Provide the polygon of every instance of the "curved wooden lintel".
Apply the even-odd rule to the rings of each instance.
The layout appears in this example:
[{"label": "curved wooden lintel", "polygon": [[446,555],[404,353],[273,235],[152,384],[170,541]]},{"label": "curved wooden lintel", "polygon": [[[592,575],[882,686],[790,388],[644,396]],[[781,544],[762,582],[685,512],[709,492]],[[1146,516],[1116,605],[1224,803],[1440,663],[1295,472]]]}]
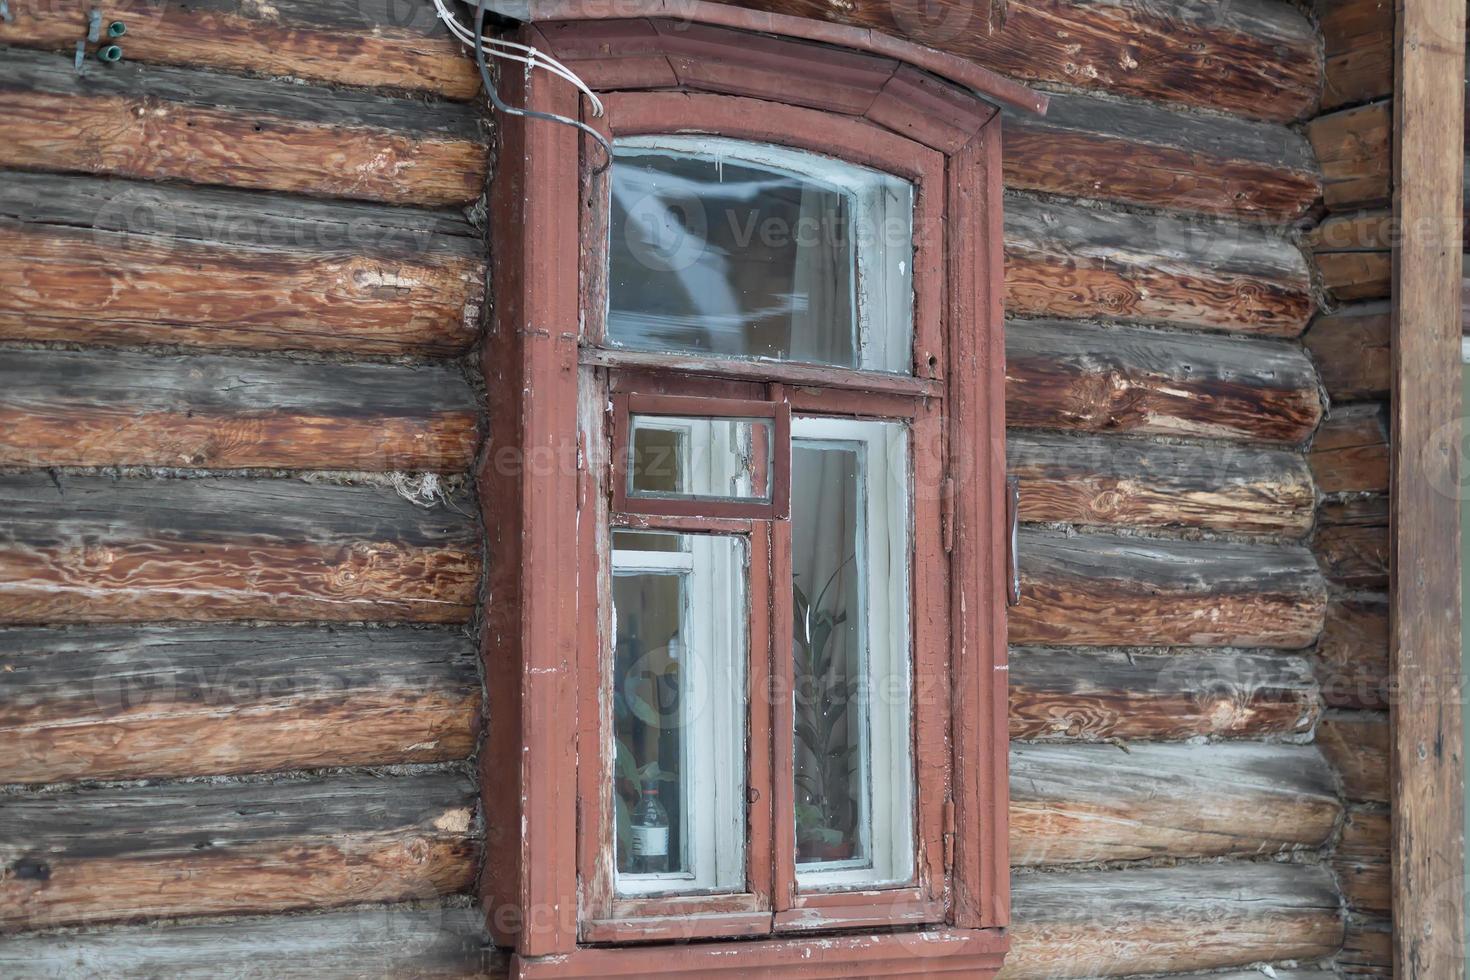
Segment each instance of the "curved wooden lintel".
[{"label": "curved wooden lintel", "polygon": [[489,0],[486,8],[502,16],[531,23],[558,21],[616,20],[651,18],[724,27],[828,44],[887,57],[941,77],[963,87],[991,103],[1044,116],[1048,103],[1047,96],[965,59],[869,29],[759,11],[705,0]]}]

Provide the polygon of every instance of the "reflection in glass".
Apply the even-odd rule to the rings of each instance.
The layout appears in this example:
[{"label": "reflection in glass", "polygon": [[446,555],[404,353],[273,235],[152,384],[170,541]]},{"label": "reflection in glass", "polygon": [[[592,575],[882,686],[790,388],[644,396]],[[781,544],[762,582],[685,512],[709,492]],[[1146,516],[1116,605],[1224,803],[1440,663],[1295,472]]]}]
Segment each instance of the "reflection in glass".
[{"label": "reflection in glass", "polygon": [[895,176],[798,150],[719,138],[662,136],[619,140],[612,175],[608,336],[613,344],[640,349],[799,361],[906,374],[912,370],[913,185]]},{"label": "reflection in glass", "polygon": [[614,649],[612,697],[615,742],[614,803],[617,890],[621,894],[740,890],[744,884],[745,763],[746,547],[743,539],[731,536],[618,531],[614,537],[613,563]]},{"label": "reflection in glass", "polygon": [[770,419],[725,418],[719,417],[688,418],[632,415],[627,495],[640,498],[770,500],[773,469],[773,424]]},{"label": "reflection in glass", "polygon": [[795,827],[799,883],[814,886],[902,881],[911,877],[913,860],[908,605],[909,518],[906,432],[900,423],[827,419],[798,419],[793,426],[792,511]]}]

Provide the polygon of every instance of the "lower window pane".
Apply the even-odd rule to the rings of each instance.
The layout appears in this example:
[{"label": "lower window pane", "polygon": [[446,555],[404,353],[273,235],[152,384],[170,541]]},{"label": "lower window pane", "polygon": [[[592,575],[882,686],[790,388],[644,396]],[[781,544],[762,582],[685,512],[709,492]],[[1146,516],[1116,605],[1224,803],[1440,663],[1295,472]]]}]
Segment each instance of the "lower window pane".
[{"label": "lower window pane", "polygon": [[799,883],[806,887],[843,887],[910,880],[913,872],[913,784],[910,742],[909,555],[910,525],[906,428],[901,423],[807,418],[793,422],[792,503],[796,844]]},{"label": "lower window pane", "polygon": [[616,766],[613,793],[618,894],[635,895],[743,890],[744,868],[747,608],[747,553],[745,540],[731,536],[616,531],[613,538],[614,674],[612,682]]}]

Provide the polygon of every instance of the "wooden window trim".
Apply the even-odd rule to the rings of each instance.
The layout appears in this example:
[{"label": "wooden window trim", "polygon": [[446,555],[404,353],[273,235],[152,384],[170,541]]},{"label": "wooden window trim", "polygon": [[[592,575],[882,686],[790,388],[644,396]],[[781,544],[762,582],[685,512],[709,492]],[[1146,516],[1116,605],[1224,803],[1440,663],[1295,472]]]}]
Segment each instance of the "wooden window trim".
[{"label": "wooden window trim", "polygon": [[[946,955],[944,967],[986,977],[1000,966],[1009,914],[1006,805],[1003,352],[1001,297],[1000,124],[993,105],[898,58],[878,67],[843,62],[877,93],[859,107],[822,59],[789,48],[785,40],[722,27],[694,39],[721,50],[722,78],[682,78],[658,66],[678,60],[667,53],[625,59],[590,56],[623,76],[620,85],[644,91],[605,92],[612,132],[671,132],[682,111],[721,135],[811,148],[918,180],[926,187],[915,221],[944,229],[915,260],[917,377],[886,377],[794,365],[715,368],[733,388],[758,384],[799,411],[911,419],[938,432],[914,440],[914,467],[931,466],[940,492],[927,501],[942,532],[927,546],[945,557],[915,555],[914,576],[941,575],[935,609],[914,609],[915,622],[939,610],[952,631],[943,647],[954,693],[955,723],[915,754],[916,779],[928,780],[936,765],[952,775],[942,794],[920,793],[934,814],[920,817],[919,885],[870,901],[847,894],[774,896],[770,871],[750,868],[751,898],[735,895],[732,907],[687,913],[706,937],[802,927],[856,928],[877,922],[937,923],[922,930],[825,940],[829,973],[802,973],[800,937],[741,941],[738,968],[774,969],[792,977],[911,966],[915,944]],[[707,975],[720,969],[719,943],[588,948],[577,943],[670,939],[669,924],[620,899],[617,919],[579,914],[578,871],[599,861],[599,836],[576,831],[604,787],[579,759],[599,758],[599,665],[599,624],[585,597],[601,595],[603,571],[576,560],[597,548],[598,528],[615,522],[590,468],[605,420],[579,393],[580,370],[621,371],[666,364],[603,346],[594,325],[581,337],[584,311],[602,308],[603,272],[583,261],[583,248],[600,244],[605,216],[577,194],[598,158],[566,127],[502,118],[491,212],[496,308],[483,368],[491,390],[492,432],[480,472],[483,491],[506,504],[505,519],[488,528],[491,553],[484,636],[489,715],[481,778],[488,833],[480,895],[494,941],[515,948],[515,976]],[[568,60],[620,31],[656,48],[672,36],[655,21],[524,25],[516,38]],[[623,514],[617,526],[720,531],[749,534],[752,550],[777,550],[756,519]],[[501,85],[509,102],[576,117],[581,109],[570,87],[506,72]],[[790,623],[765,622],[761,650],[752,642],[752,678]],[[752,828],[751,855],[776,846],[770,813]],[[773,716],[769,692],[751,691],[752,728]],[[769,783],[771,759],[754,753],[750,785]],[[524,466],[505,467],[495,450],[514,446]],[[921,98],[928,112],[893,112]],[[967,325],[945,338],[942,320]]]},{"label": "wooden window trim", "polygon": [[[740,518],[779,520],[789,516],[790,496],[790,471],[791,411],[789,403],[782,401],[725,398],[696,395],[652,394],[614,389],[612,396],[612,484],[613,508],[616,515]],[[632,416],[647,416],[769,419],[772,428],[773,469],[767,498],[747,501],[731,499],[676,499],[642,498],[629,494],[627,465],[629,460]]]}]

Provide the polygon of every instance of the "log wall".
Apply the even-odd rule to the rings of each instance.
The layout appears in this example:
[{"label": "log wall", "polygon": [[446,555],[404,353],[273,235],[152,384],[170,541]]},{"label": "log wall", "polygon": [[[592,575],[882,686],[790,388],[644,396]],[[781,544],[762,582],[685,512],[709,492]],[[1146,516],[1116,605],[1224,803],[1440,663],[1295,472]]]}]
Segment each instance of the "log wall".
[{"label": "log wall", "polygon": [[[164,1],[131,21],[125,64],[70,71],[78,17],[64,6],[13,1],[0,29],[0,237],[11,260],[0,269],[0,730],[14,748],[0,763],[0,973],[221,976],[221,964],[247,961],[276,976],[495,975],[503,968],[469,899],[483,835],[467,775],[480,730],[481,683],[469,618],[479,588],[481,530],[468,474],[485,427],[474,369],[490,244],[467,213],[485,183],[487,130],[469,64],[423,3]],[[758,0],[753,5],[889,30],[1054,89],[1047,118],[1006,120],[1009,466],[1022,480],[1024,602],[1012,615],[1014,949],[1007,977],[1174,975],[1293,960],[1277,976],[1307,980],[1343,945],[1342,895],[1366,916],[1375,898],[1371,809],[1344,810],[1337,774],[1358,741],[1330,735],[1363,718],[1356,693],[1376,676],[1352,638],[1378,620],[1370,595],[1344,595],[1314,559],[1318,487],[1373,466],[1373,449],[1345,415],[1328,417],[1338,455],[1329,459],[1321,384],[1372,397],[1386,342],[1366,312],[1330,338],[1315,315],[1314,259],[1355,252],[1323,233],[1299,248],[1292,225],[1344,191],[1349,153],[1297,128],[1323,101],[1319,28],[1286,0],[1010,0],[1007,27],[993,39],[967,31],[964,3],[919,18],[900,4]],[[1346,257],[1336,296],[1367,287],[1369,263]],[[1344,542],[1344,574],[1365,575],[1363,537]],[[1323,680],[1329,656],[1358,666],[1350,685]],[[1326,343],[1360,354],[1323,368]],[[1353,830],[1335,859],[1325,849],[1343,825]]]},{"label": "log wall", "polygon": [[1391,208],[1392,166],[1394,7],[1364,0],[1318,0],[1327,58],[1323,113],[1306,127],[1323,166],[1325,215],[1307,235],[1318,281],[1328,301],[1304,338],[1329,399],[1327,414],[1313,441],[1309,462],[1321,495],[1311,547],[1329,587],[1328,621],[1312,658],[1327,710],[1318,729],[1318,742],[1336,774],[1347,808],[1342,830],[1329,861],[1343,893],[1348,926],[1338,968],[1347,975],[1387,977],[1392,973],[1389,939],[1388,705],[1388,534],[1391,251],[1397,234]]},{"label": "log wall", "polygon": [[166,3],[100,12],[127,21],[124,62],[73,71],[71,51],[86,23],[83,7],[22,2],[0,24],[0,87],[10,108],[0,129],[0,581],[0,936],[0,973],[11,976],[445,975],[496,966],[470,902],[484,838],[473,771],[484,700],[471,617],[479,602],[483,535],[470,474],[484,427],[478,374],[466,368],[486,304],[487,242],[470,215],[487,179],[487,129],[470,64],[424,6],[368,3]]}]

